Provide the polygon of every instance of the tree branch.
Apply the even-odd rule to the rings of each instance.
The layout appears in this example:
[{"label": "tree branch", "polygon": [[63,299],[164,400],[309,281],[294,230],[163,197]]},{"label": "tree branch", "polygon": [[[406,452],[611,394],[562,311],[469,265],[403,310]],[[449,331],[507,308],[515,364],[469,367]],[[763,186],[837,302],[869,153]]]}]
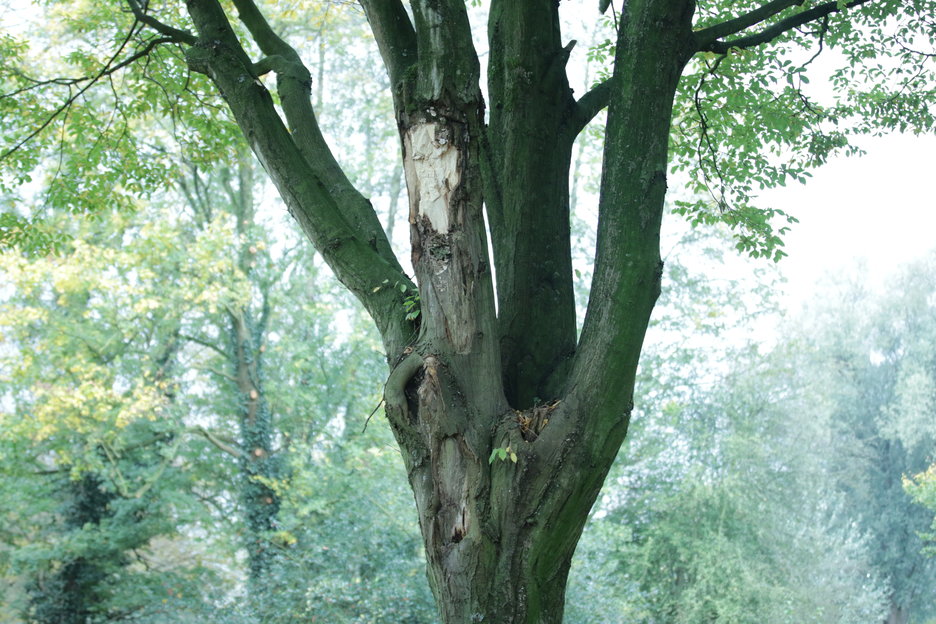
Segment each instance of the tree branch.
[{"label": "tree branch", "polygon": [[234,5],[238,12],[238,16],[241,21],[248,29],[251,35],[265,55],[278,55],[288,58],[292,61],[301,62],[297,53],[288,43],[275,33],[258,8],[252,0],[233,0]]},{"label": "tree branch", "polygon": [[100,80],[111,75],[136,61],[146,56],[158,46],[165,43],[178,43],[179,41],[171,37],[164,37],[152,39],[140,50],[118,64],[113,64],[116,59],[123,51],[136,31],[136,24],[134,24],[127,36],[114,54],[97,74],[91,77],[72,79],[57,79],[51,80],[46,83],[66,84],[70,85],[88,81],[86,85],[70,96],[35,129],[9,149],[0,155],[0,162],[8,157],[41,133],[56,119],[70,108],[72,104]]},{"label": "tree branch", "polygon": [[329,190],[361,240],[370,242],[387,261],[397,262],[381,225],[371,204],[352,184],[335,158],[319,128],[310,98],[312,79],[298,52],[275,32],[252,0],[233,0],[239,16],[266,57],[254,66],[256,72],[273,70],[277,76],[277,88],[291,133],[298,148],[315,174]]},{"label": "tree branch", "polygon": [[227,380],[235,384],[238,384],[240,380],[235,376],[225,372],[216,369],[211,367],[193,367],[193,370],[203,370],[207,372]]},{"label": "tree branch", "polygon": [[147,7],[143,5],[137,0],[126,0],[128,5],[137,21],[150,27],[172,40],[190,45],[194,45],[196,41],[196,37],[189,31],[175,28],[160,21],[145,12]]},{"label": "tree branch", "polygon": [[725,54],[733,48],[738,49],[744,49],[754,47],[770,42],[790,30],[833,14],[871,2],[873,0],[853,0],[841,7],[837,1],[828,2],[784,19],[758,33],[728,41],[719,41],[715,40],[700,43],[697,47],[697,51]]},{"label": "tree branch", "polygon": [[416,63],[418,56],[415,30],[400,0],[360,0],[381,54],[390,79],[392,92],[396,109],[401,110],[403,106],[405,79],[406,71]]},{"label": "tree branch", "polygon": [[609,103],[611,91],[610,79],[601,82],[593,87],[587,92],[576,102],[574,120],[570,128],[573,132],[573,136],[577,136]]},{"label": "tree branch", "polygon": [[232,356],[227,351],[215,344],[209,341],[197,337],[184,334],[180,334],[178,338],[195,343],[208,348],[214,351],[220,355],[225,359],[229,361],[232,360]]},{"label": "tree branch", "polygon": [[220,450],[237,458],[242,458],[248,455],[240,449],[230,445],[221,440],[209,431],[203,427],[198,427],[192,430],[203,437]]},{"label": "tree branch", "polygon": [[[392,251],[372,206],[348,183],[343,186],[344,176],[318,130],[311,106],[309,82],[297,78],[299,72],[308,73],[304,66],[280,55],[271,55],[271,60],[282,59],[286,66],[273,65],[278,69],[278,85],[282,104],[292,131],[285,126],[267,89],[255,76],[254,66],[234,32],[218,0],[188,0],[187,7],[199,34],[199,42],[187,50],[186,60],[192,70],[209,76],[221,92],[249,144],[275,185],[290,212],[345,286],[361,300],[378,326],[388,353],[399,353],[412,338],[413,324],[405,319],[402,295],[399,290],[378,288],[383,282],[411,284]],[[269,51],[284,51],[278,47]]]},{"label": "tree branch", "polygon": [[728,36],[733,35],[762,22],[790,7],[802,5],[805,0],[772,0],[766,4],[736,18],[706,28],[696,33],[696,40],[701,47]]}]

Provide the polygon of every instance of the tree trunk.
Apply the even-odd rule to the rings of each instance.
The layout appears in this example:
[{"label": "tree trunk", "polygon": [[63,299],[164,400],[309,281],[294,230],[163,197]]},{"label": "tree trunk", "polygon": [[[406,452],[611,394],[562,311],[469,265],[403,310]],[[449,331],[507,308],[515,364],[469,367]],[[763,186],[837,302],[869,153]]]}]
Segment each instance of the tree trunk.
[{"label": "tree trunk", "polygon": [[903,607],[892,602],[890,606],[887,618],[884,624],[906,624],[909,620],[909,609]]},{"label": "tree trunk", "polygon": [[[639,349],[660,284],[659,228],[663,205],[669,116],[678,77],[688,55],[679,38],[687,36],[690,11],[676,2],[645,19],[671,22],[672,35],[634,38],[637,31],[623,28],[619,45],[638,51],[646,65],[617,85],[624,108],[612,109],[609,137],[639,146],[640,159],[630,159],[604,181],[611,189],[601,218],[611,222],[598,258],[596,287],[608,307],[589,314],[576,368],[568,241],[568,172],[572,139],[582,121],[564,80],[549,75],[552,65],[563,67],[566,51],[558,45],[558,33],[546,30],[555,53],[546,65],[530,69],[525,94],[508,68],[492,69],[493,80],[512,105],[493,112],[490,134],[483,124],[483,104],[477,91],[460,89],[477,68],[423,55],[414,83],[404,88],[399,117],[410,206],[412,256],[419,288],[421,310],[419,335],[396,362],[384,392],[388,415],[402,450],[416,501],[427,555],[429,579],[444,622],[545,623],[562,621],[566,580],[574,550],[589,512],[626,431]],[[509,249],[498,265],[501,314],[496,318],[481,210],[483,192],[493,192],[494,251]],[[422,29],[440,37],[457,37],[459,14],[453,4],[449,12],[414,5],[417,37]],[[501,3],[491,10],[518,13],[504,24],[539,20],[552,2],[523,9]],[[495,30],[496,44],[509,47],[510,34]],[[547,104],[537,101],[545,91],[556,95]],[[610,354],[603,340],[620,346]],[[651,13],[651,7],[634,0],[640,10]],[[621,158],[612,151],[605,160]]]},{"label": "tree trunk", "polygon": [[[385,389],[386,412],[401,450],[415,498],[427,559],[429,580],[445,624],[473,622],[546,624],[562,622],[567,571],[581,531],[628,427],[639,351],[660,286],[659,231],[666,185],[667,149],[673,98],[682,68],[693,52],[690,0],[630,0],[620,19],[615,77],[576,101],[569,90],[564,67],[572,46],[561,44],[556,0],[491,0],[491,127],[486,126],[478,62],[463,0],[412,0],[412,17],[398,0],[361,0],[388,70],[403,150],[413,262],[419,289],[401,272],[367,201],[353,193],[320,136],[309,102],[309,74],[293,49],[276,36],[248,0],[234,0],[242,20],[267,58],[252,65],[215,0],[190,0],[187,6],[201,37],[186,55],[192,69],[209,75],[222,91],[244,133],[294,215],[346,286],[361,299],[381,330],[391,370]],[[576,345],[569,236],[568,175],[573,137],[610,101],[594,283],[581,339]],[[483,212],[485,200],[490,208],[501,310],[497,316]],[[273,68],[288,132],[261,83],[248,77]],[[418,298],[419,316],[406,315]]]},{"label": "tree trunk", "polygon": [[274,528],[281,501],[270,483],[279,478],[278,463],[272,448],[273,428],[272,417],[262,386],[260,341],[262,337],[248,309],[239,309],[230,314],[230,330],[239,408],[240,460],[240,496],[243,509],[245,530],[244,539],[248,557],[248,588],[252,606],[259,614],[267,607],[271,607],[269,593],[271,589],[269,575],[275,559],[275,553],[269,542],[269,534]]},{"label": "tree trunk", "polygon": [[250,606],[255,617],[265,622],[277,612],[278,606],[270,598],[275,589],[271,576],[277,555],[271,543],[270,534],[275,528],[281,502],[273,483],[280,478],[280,459],[274,454],[273,441],[275,433],[272,414],[264,388],[263,355],[267,320],[270,312],[268,300],[270,286],[256,276],[255,265],[266,254],[252,244],[251,230],[256,227],[255,217],[253,168],[244,150],[234,171],[237,177],[236,187],[228,179],[223,180],[227,196],[226,210],[234,217],[240,246],[237,263],[242,274],[251,281],[254,290],[258,292],[261,300],[230,311],[228,332],[236,390],[240,444],[240,493],[245,529],[244,537],[248,558],[248,591]]},{"label": "tree trunk", "polygon": [[488,70],[488,83],[492,100],[489,143],[491,167],[485,188],[498,282],[499,335],[506,394],[513,407],[527,409],[539,401],[555,398],[566,379],[576,345],[575,306],[572,274],[569,202],[569,176],[573,141],[583,126],[564,70],[574,41],[563,48],[555,2],[538,0],[525,2],[492,2],[489,30],[491,57]]}]

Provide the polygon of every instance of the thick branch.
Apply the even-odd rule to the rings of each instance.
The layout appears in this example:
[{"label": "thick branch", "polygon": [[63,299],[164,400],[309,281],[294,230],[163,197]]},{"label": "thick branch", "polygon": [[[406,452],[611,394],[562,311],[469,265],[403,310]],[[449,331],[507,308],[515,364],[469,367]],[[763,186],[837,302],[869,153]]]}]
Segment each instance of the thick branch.
[{"label": "thick branch", "polygon": [[283,102],[284,110],[293,111],[291,122],[298,116],[307,115],[293,132],[287,130],[277,112],[272,98],[260,81],[253,78],[254,67],[237,38],[217,0],[191,0],[187,6],[200,35],[199,43],[187,51],[187,60],[192,70],[208,75],[219,88],[249,143],[274,183],[290,211],[340,279],[365,305],[381,332],[388,352],[399,353],[412,337],[412,324],[406,320],[400,290],[377,287],[384,283],[410,283],[393,255],[369,202],[354,203],[334,188],[335,179],[324,175],[321,162],[309,162],[317,156],[330,153],[321,139],[320,151],[310,151],[309,144],[295,135],[314,125],[307,85],[302,89],[292,75],[279,75],[279,83],[288,85]]},{"label": "thick branch", "polygon": [[746,29],[756,25],[790,7],[802,5],[805,0],[772,0],[772,1],[739,17],[706,28],[696,33],[696,38],[700,46],[706,45],[728,36],[736,34]]},{"label": "thick branch", "polygon": [[403,93],[407,69],[412,67],[417,60],[416,34],[408,15],[400,0],[359,0],[364,10],[389,75],[396,110],[402,110],[405,97]]},{"label": "thick branch", "polygon": [[191,336],[180,333],[179,337],[184,340],[192,342],[208,348],[214,351],[227,360],[231,360],[231,355],[224,349],[215,344],[210,341],[202,339],[196,336]]},{"label": "thick branch", "polygon": [[297,146],[316,176],[325,184],[338,203],[343,213],[362,240],[369,241],[388,262],[397,262],[381,225],[371,204],[352,184],[338,163],[320,130],[310,99],[311,75],[295,49],[275,33],[252,0],[233,0],[239,16],[266,57],[254,67],[257,74],[271,69],[277,74],[277,87],[289,127]]},{"label": "thick branch", "polygon": [[791,16],[782,20],[758,33],[727,41],[716,41],[700,42],[697,46],[697,51],[725,54],[733,48],[740,49],[755,47],[769,42],[789,31],[803,25],[818,20],[835,13],[871,2],[873,0],[853,0],[842,7],[835,1],[829,2]]},{"label": "thick branch", "polygon": [[141,6],[138,0],[127,0],[127,3],[137,21],[146,25],[152,28],[161,34],[176,41],[190,45],[194,45],[196,41],[196,37],[189,31],[175,28],[160,21],[145,12],[145,7]]},{"label": "thick branch", "polygon": [[488,88],[491,106],[486,169],[487,205],[496,270],[499,309],[498,326],[506,395],[515,409],[529,408],[539,399],[555,398],[562,383],[570,356],[575,351],[575,310],[569,224],[569,171],[574,138],[601,107],[602,89],[584,99],[585,107],[578,107],[568,83],[565,67],[574,42],[563,43],[557,3],[552,0],[495,0],[491,5],[488,32],[489,39]]},{"label": "thick branch", "polygon": [[299,58],[295,50],[272,30],[265,18],[252,0],[232,0],[237,10],[239,19],[248,29],[263,53],[267,55],[278,55],[286,57],[298,62]]},{"label": "thick branch", "polygon": [[[691,19],[693,4],[690,0],[630,0],[628,20],[623,21],[617,39],[615,65],[605,142],[594,275],[586,316],[564,400],[580,403],[574,413],[581,413],[586,425],[589,459],[603,465],[611,460],[624,436],[632,403],[637,364],[649,318],[659,292],[662,265],[659,248],[660,230],[667,186],[666,177],[673,102],[683,68],[694,52]],[[551,437],[548,428],[542,435]]]},{"label": "thick branch", "polygon": [[575,118],[574,123],[570,129],[573,133],[573,136],[577,136],[601,111],[608,106],[611,93],[611,87],[610,80],[605,80],[596,85],[587,92],[577,101],[575,109]]}]

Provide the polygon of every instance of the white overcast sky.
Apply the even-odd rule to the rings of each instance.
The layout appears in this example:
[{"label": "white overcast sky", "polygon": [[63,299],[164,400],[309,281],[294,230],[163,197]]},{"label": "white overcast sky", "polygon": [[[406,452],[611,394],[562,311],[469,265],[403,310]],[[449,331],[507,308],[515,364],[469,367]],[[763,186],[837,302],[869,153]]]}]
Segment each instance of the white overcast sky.
[{"label": "white overcast sky", "polygon": [[804,185],[797,184],[763,193],[761,204],[780,208],[801,220],[786,237],[786,249],[789,255],[781,261],[781,268],[788,280],[786,302],[788,308],[795,308],[807,298],[817,294],[816,281],[826,274],[849,270],[865,259],[868,282],[878,288],[886,288],[885,279],[902,264],[921,257],[936,246],[936,136],[918,137],[896,134],[878,138],[865,138],[856,142],[868,153],[862,157],[838,158],[813,172],[813,177]]}]

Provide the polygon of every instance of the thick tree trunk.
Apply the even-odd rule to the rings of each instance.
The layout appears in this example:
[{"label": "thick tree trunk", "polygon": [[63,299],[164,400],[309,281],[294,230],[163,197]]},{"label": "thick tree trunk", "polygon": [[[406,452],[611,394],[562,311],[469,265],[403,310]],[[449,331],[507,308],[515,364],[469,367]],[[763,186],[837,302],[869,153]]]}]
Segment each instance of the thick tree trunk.
[{"label": "thick tree trunk", "polygon": [[[620,19],[615,77],[576,101],[569,90],[564,67],[572,45],[562,46],[555,0],[491,0],[491,128],[485,125],[479,67],[463,0],[411,0],[412,16],[399,0],[361,0],[388,69],[402,146],[410,209],[409,223],[420,310],[415,324],[402,318],[417,291],[398,266],[366,200],[353,193],[320,136],[309,102],[309,74],[293,50],[274,34],[249,0],[234,0],[243,21],[267,58],[252,65],[215,0],[188,0],[200,37],[187,56],[191,67],[210,76],[220,88],[252,146],[297,219],[349,289],[364,302],[382,332],[391,370],[385,389],[386,412],[401,450],[415,498],[427,557],[429,579],[444,623],[561,623],[566,580],[576,542],[628,427],[639,350],[660,285],[659,231],[666,185],[667,150],[672,103],[680,73],[692,49],[691,0],[630,0]],[[568,171],[573,137],[610,101],[595,276],[581,341],[575,342],[568,215]],[[482,206],[490,206],[502,312],[497,318]],[[290,128],[287,132],[256,74],[276,70],[280,100]]]},{"label": "thick tree trunk", "polygon": [[[410,102],[400,120],[411,207],[412,248],[422,306],[420,337],[401,358],[386,384],[388,413],[401,446],[416,499],[427,556],[430,581],[444,622],[561,623],[566,579],[577,540],[626,431],[640,346],[660,284],[659,230],[664,198],[670,112],[679,75],[688,57],[691,9],[682,1],[664,5],[634,0],[633,26],[622,25],[618,46],[628,58],[614,88],[606,162],[616,165],[606,176],[595,288],[599,297],[591,307],[577,358],[572,366],[574,332],[568,259],[568,172],[571,138],[581,121],[564,79],[549,78],[551,66],[565,62],[557,31],[542,27],[555,54],[549,63],[529,70],[528,94],[516,89],[517,71],[523,72],[522,54],[507,54],[508,66],[492,70],[493,94],[510,97],[491,114],[494,127],[487,136],[480,119],[481,99],[458,100],[455,87]],[[494,318],[477,171],[483,169],[485,153],[491,158],[483,190],[494,192],[492,216],[502,309],[499,320]],[[504,23],[541,20],[551,10],[546,2],[527,13],[514,6],[496,5],[492,10],[521,12]],[[494,33],[495,43],[510,49],[509,33]],[[427,72],[445,85],[446,70],[434,71],[430,61]],[[544,92],[556,94],[548,103],[537,100]],[[422,15],[416,10],[417,34]]]},{"label": "thick tree trunk", "polygon": [[[659,227],[665,189],[666,150],[671,102],[686,53],[678,38],[688,35],[688,11],[679,3],[650,19],[673,22],[672,36],[630,40],[630,30],[620,43],[640,52],[646,65],[616,92],[630,106],[613,114],[609,130],[614,141],[627,140],[641,149],[605,181],[612,189],[603,212],[612,246],[599,251],[597,286],[606,302],[591,313],[586,338],[594,339],[595,326],[617,349],[584,341],[586,361],[562,371],[574,348],[568,244],[567,179],[571,141],[562,130],[576,112],[564,79],[539,85],[558,95],[551,105],[536,104],[536,88],[526,98],[506,83],[516,78],[491,71],[516,108],[491,113],[501,129],[485,135],[478,92],[457,90],[471,70],[447,58],[444,68],[425,58],[399,115],[410,204],[412,252],[421,298],[421,325],[418,339],[400,355],[386,386],[387,411],[401,447],[416,500],[427,555],[429,578],[444,622],[545,623],[562,621],[565,585],[575,545],[626,430],[640,345],[659,286]],[[495,252],[507,248],[501,319],[495,317],[481,210],[483,191],[495,191]],[[417,34],[424,21],[439,20],[435,36],[453,35],[458,19],[415,6]],[[556,32],[550,32],[559,65],[565,62]],[[494,155],[483,185],[480,178],[485,154]],[[539,122],[542,132],[530,131]]]}]

